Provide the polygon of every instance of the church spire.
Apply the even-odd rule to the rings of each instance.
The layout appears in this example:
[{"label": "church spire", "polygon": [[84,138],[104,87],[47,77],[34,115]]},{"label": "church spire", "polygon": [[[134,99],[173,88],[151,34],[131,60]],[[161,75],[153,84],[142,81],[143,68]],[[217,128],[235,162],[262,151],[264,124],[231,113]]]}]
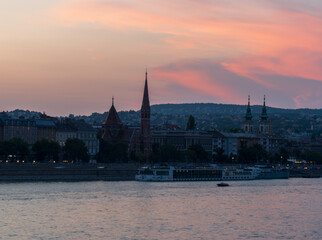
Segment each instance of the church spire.
[{"label": "church spire", "polygon": [[147,157],[149,156],[152,151],[152,141],[150,123],[150,106],[148,90],[147,74],[146,70],[145,77],[145,82],[144,91],[141,109],[141,118],[140,139],[140,149],[143,154]]},{"label": "church spire", "polygon": [[264,100],[262,110],[261,117],[261,121],[267,121],[268,117],[267,112],[265,100],[265,94],[264,96]]},{"label": "church spire", "polygon": [[248,95],[248,104],[245,119],[246,117],[246,121],[251,121],[252,119],[252,115],[250,105],[250,95]]},{"label": "church spire", "polygon": [[146,71],[144,92],[143,97],[141,111],[143,110],[150,111],[150,106],[149,99],[148,88],[147,75],[147,71]]}]

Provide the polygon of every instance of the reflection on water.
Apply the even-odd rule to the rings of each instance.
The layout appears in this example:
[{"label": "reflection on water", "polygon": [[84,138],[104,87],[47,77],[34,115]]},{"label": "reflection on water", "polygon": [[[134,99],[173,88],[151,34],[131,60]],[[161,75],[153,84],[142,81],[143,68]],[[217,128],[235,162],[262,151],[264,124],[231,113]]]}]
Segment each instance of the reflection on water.
[{"label": "reflection on water", "polygon": [[0,239],[321,239],[322,233],[321,179],[290,179],[288,180],[246,181],[230,182],[231,187],[223,188],[218,188],[215,182],[188,182],[166,183],[127,182],[22,183],[0,183]]}]

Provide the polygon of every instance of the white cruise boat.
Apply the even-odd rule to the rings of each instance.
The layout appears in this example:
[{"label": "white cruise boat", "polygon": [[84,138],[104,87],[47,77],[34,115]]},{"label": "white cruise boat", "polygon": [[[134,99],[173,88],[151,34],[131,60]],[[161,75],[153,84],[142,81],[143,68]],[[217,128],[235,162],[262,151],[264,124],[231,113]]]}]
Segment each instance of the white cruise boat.
[{"label": "white cruise boat", "polygon": [[160,182],[169,181],[219,181],[254,180],[259,173],[256,168],[240,169],[231,169],[212,167],[174,167],[143,167],[139,169],[135,177],[136,181],[162,181]]}]

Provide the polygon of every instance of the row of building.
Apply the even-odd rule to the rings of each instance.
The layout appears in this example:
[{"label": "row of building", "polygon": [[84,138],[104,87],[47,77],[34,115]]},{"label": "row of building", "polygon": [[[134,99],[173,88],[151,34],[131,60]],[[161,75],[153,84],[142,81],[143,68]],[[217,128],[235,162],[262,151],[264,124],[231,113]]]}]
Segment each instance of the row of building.
[{"label": "row of building", "polygon": [[50,141],[57,141],[60,146],[64,146],[65,143],[68,138],[77,138],[83,140],[83,141],[88,149],[88,152],[92,157],[99,152],[99,142],[97,138],[97,130],[82,120],[66,119],[59,119],[51,118],[44,116],[40,118],[34,118],[26,119],[23,117],[17,118],[13,118],[9,116],[5,113],[0,113],[0,141],[8,140],[14,138],[18,138],[22,139],[30,145],[34,144],[36,142],[41,140],[46,139]]},{"label": "row of building", "polygon": [[90,157],[94,158],[99,151],[99,147],[100,139],[113,142],[122,142],[128,145],[128,152],[141,152],[148,157],[152,151],[152,142],[150,120],[150,107],[148,90],[147,73],[146,73],[144,91],[141,109],[141,123],[140,128],[132,128],[127,126],[122,123],[118,115],[114,106],[114,98],[112,101],[112,105],[105,120],[102,124],[102,127],[98,129],[88,124],[83,120],[79,120],[67,118],[59,119],[48,117],[44,114],[37,118],[23,118],[25,117],[14,118],[9,116],[4,112],[0,114],[0,142],[14,138],[20,138],[27,142],[30,146],[36,142],[45,139],[58,142],[60,146],[64,146],[67,139],[72,138],[78,138],[84,142],[88,150]]},{"label": "row of building", "polygon": [[274,136],[261,134],[239,133],[228,133],[215,131],[204,131],[166,130],[158,130],[152,132],[152,137],[153,143],[157,143],[161,145],[165,144],[169,144],[175,146],[178,150],[185,151],[189,148],[190,145],[197,144],[201,145],[205,150],[213,155],[217,154],[216,153],[217,149],[221,148],[226,156],[237,155],[238,151],[239,150],[244,147],[250,147],[256,144],[260,144],[266,151],[274,153],[274,152],[278,152],[281,147],[285,145],[285,139]]},{"label": "row of building", "polygon": [[257,144],[260,144],[265,150],[273,153],[278,151],[285,141],[282,139],[272,135],[272,125],[268,118],[264,95],[264,102],[260,119],[257,123],[253,121],[250,104],[250,97],[248,97],[248,105],[246,110],[245,121],[243,125],[243,133],[223,133],[215,131],[182,130],[175,126],[159,127],[150,128],[150,108],[146,74],[145,84],[142,104],[141,109],[141,123],[140,128],[133,128],[122,123],[114,106],[114,101],[112,101],[112,105],[106,118],[98,135],[104,140],[112,142],[122,142],[128,145],[128,152],[132,151],[136,152],[140,151],[147,155],[152,151],[152,144],[155,143],[161,145],[167,144],[175,146],[179,151],[186,151],[191,145],[198,144],[202,146],[205,150],[213,155],[216,154],[216,150],[219,148],[223,149],[225,155],[237,155],[239,149]]},{"label": "row of building", "polygon": [[5,113],[0,113],[0,141],[7,140],[13,138],[21,138],[31,145],[40,140],[45,139],[56,141],[63,147],[68,138],[77,138],[83,140],[88,149],[89,155],[93,158],[99,151],[99,140],[114,142],[124,142],[128,147],[128,153],[133,152],[140,152],[148,157],[152,151],[152,144],[155,143],[161,145],[167,144],[175,146],[179,151],[186,151],[192,145],[199,144],[208,152],[215,156],[217,149],[222,149],[225,155],[237,155],[239,150],[244,147],[249,147],[259,143],[267,152],[275,153],[285,146],[287,141],[272,134],[272,124],[268,117],[264,95],[264,100],[259,122],[254,123],[250,105],[250,97],[248,97],[248,105],[246,111],[245,120],[242,128],[244,132],[234,133],[229,133],[214,131],[182,130],[175,126],[157,127],[151,128],[150,118],[151,114],[148,89],[147,73],[146,72],[142,104],[141,107],[141,124],[137,127],[133,127],[123,124],[114,106],[114,99],[106,117],[100,128],[95,128],[84,121],[67,118],[62,119],[50,118],[44,115],[39,118],[31,118],[27,119],[23,117],[17,118],[10,117]]}]

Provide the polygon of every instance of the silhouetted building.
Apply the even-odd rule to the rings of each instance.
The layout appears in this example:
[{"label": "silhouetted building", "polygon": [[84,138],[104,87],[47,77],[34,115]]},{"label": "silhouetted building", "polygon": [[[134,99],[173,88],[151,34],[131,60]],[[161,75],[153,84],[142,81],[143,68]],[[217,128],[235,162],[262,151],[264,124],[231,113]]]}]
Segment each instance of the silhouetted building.
[{"label": "silhouetted building", "polygon": [[115,143],[120,142],[125,143],[128,147],[128,152],[129,154],[132,150],[136,152],[139,146],[138,139],[138,134],[136,130],[137,129],[131,129],[123,123],[119,117],[117,112],[114,106],[114,97],[112,100],[112,105],[108,112],[108,113],[104,121],[103,121],[101,130],[99,132],[99,137],[104,140],[107,141]]},{"label": "silhouetted building", "polygon": [[141,111],[141,121],[140,130],[134,128],[130,128],[122,123],[114,106],[114,97],[112,100],[112,105],[109,111],[107,116],[103,122],[102,127],[98,134],[100,138],[106,141],[115,142],[113,143],[120,142],[125,143],[128,147],[128,153],[133,152],[141,152],[147,157],[151,154],[152,150],[152,142],[150,120],[150,116],[151,112],[150,107],[148,90],[147,73],[146,71],[145,83]]}]

